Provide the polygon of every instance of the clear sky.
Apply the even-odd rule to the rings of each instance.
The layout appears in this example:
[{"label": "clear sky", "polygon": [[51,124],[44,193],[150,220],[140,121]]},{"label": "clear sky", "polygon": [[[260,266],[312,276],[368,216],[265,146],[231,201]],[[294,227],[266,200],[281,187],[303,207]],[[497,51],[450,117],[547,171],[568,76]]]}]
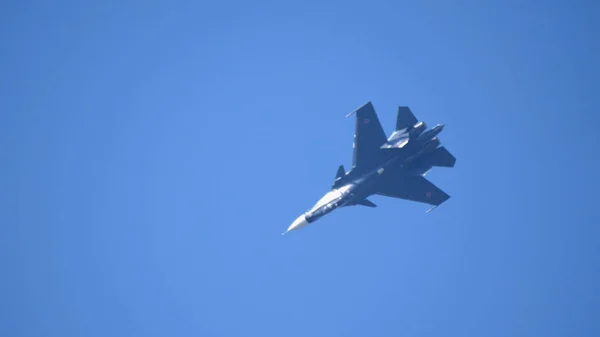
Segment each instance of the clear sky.
[{"label": "clear sky", "polygon": [[[600,97],[599,3],[595,1],[427,1],[233,2],[101,1],[5,1],[0,12],[0,230],[0,335],[13,337],[164,336],[500,336],[600,336],[600,217],[597,212],[600,162],[598,133]],[[435,169],[426,177],[453,197],[428,215],[427,205],[373,196],[379,208],[356,207],[337,210],[301,231],[280,235],[298,215],[310,208],[331,186],[338,165],[351,166],[354,121],[343,116],[371,100],[388,134],[392,131],[397,105],[407,105],[427,124],[446,124],[440,140],[458,158],[455,169]]]}]

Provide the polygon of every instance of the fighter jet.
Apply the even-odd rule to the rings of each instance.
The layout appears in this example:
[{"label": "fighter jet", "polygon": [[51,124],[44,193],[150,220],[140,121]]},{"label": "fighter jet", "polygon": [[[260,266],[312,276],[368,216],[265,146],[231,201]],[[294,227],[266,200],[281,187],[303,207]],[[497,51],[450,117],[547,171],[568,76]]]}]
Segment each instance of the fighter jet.
[{"label": "fighter jet", "polygon": [[424,177],[433,167],[454,167],[456,159],[441,143],[437,136],[443,129],[445,125],[439,124],[428,130],[426,123],[417,119],[407,106],[398,107],[395,130],[388,138],[386,136],[373,106],[370,101],[346,116],[356,115],[352,167],[350,171],[346,172],[344,166],[340,165],[331,189],[310,209],[295,220],[283,234],[303,227],[314,222],[337,208],[360,205],[368,207],[378,207],[368,199],[372,194],[408,200],[433,205],[426,213],[448,200],[451,197]]}]

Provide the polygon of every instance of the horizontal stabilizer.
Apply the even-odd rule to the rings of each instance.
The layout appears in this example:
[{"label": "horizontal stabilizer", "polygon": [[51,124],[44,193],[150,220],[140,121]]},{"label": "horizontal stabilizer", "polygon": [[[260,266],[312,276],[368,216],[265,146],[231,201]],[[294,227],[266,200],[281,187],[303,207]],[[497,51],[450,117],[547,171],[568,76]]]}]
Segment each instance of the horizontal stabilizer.
[{"label": "horizontal stabilizer", "polygon": [[427,161],[430,165],[440,167],[447,167],[451,168],[455,166],[456,158],[444,147],[439,147],[433,152],[428,156]]},{"label": "horizontal stabilizer", "polygon": [[376,204],[375,204],[367,199],[364,199],[356,203],[356,205],[360,205],[374,208],[377,207]]}]

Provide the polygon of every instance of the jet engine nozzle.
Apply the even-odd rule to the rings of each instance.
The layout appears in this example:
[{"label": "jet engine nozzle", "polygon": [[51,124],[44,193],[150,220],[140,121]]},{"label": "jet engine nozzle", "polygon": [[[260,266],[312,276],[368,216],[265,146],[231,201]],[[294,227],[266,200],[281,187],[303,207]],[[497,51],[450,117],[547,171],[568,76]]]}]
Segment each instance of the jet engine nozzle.
[{"label": "jet engine nozzle", "polygon": [[411,129],[409,131],[411,139],[413,137],[415,137],[421,134],[427,129],[427,125],[425,122],[421,121],[412,126]]},{"label": "jet engine nozzle", "polygon": [[441,143],[441,141],[436,137],[435,137],[426,143],[425,144],[423,148],[423,153],[427,153],[432,151],[436,149]]}]

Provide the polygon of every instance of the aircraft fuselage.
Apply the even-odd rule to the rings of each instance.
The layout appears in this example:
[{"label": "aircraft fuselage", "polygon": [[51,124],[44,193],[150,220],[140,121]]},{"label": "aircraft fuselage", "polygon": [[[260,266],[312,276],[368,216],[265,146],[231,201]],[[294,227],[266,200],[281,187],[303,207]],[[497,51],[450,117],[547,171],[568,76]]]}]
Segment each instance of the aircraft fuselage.
[{"label": "aircraft fuselage", "polygon": [[402,157],[394,157],[384,163],[369,171],[359,175],[351,171],[341,179],[336,181],[340,183],[335,184],[333,189],[328,192],[309,210],[296,219],[290,227],[288,231],[300,228],[306,225],[314,222],[320,218],[338,208],[348,206],[356,205],[374,193],[374,189],[383,173],[387,170],[392,169],[398,169],[398,160]]},{"label": "aircraft fuselage", "polygon": [[341,165],[331,188],[314,206],[296,219],[289,227],[287,231],[295,230],[314,222],[338,208],[357,205],[376,207],[367,197],[376,194],[427,203],[436,207],[451,197],[422,177],[435,166],[446,167],[453,167],[456,160],[444,147],[439,147],[441,143],[437,136],[445,126],[440,124],[428,130],[425,122],[418,122],[408,107],[399,107],[396,129],[390,136],[386,137],[374,110],[370,102],[356,110],[357,119],[354,140],[353,168],[347,174]]}]

